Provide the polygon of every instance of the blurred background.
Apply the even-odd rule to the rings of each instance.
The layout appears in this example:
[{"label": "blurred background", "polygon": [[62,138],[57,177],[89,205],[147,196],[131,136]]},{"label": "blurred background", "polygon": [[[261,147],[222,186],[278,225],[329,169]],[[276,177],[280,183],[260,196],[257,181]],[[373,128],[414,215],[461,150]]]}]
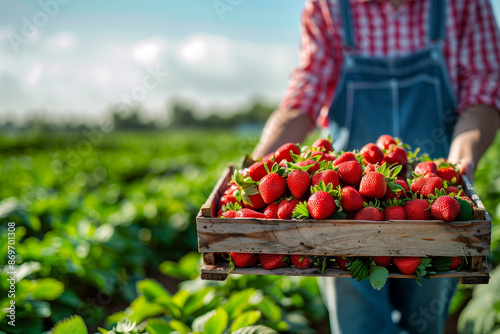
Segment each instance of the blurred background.
[{"label": "blurred background", "polygon": [[[207,313],[222,307],[229,313],[230,323],[263,324],[283,333],[329,333],[327,316],[314,278],[233,276],[223,283],[200,281],[195,218],[225,167],[253,150],[265,120],[276,107],[286,87],[288,75],[298,61],[300,15],[304,0],[228,0],[140,1],[124,0],[94,1],[60,0],[16,1],[0,0],[0,249],[2,253],[0,281],[0,332],[29,334],[47,332],[60,320],[76,314],[86,323],[89,333],[106,332],[125,316],[138,323],[152,317],[148,331],[188,333],[204,327]],[[487,287],[460,286],[452,307],[449,333],[489,333],[500,325],[500,288],[498,273]],[[483,159],[476,174],[476,188],[494,222],[491,264],[500,261],[498,218],[500,214],[500,172],[494,167],[500,159],[500,144],[498,140]],[[17,270],[16,299],[16,327],[8,326],[8,295],[7,222],[14,222]],[[500,20],[500,1],[492,0],[496,17]]]}]

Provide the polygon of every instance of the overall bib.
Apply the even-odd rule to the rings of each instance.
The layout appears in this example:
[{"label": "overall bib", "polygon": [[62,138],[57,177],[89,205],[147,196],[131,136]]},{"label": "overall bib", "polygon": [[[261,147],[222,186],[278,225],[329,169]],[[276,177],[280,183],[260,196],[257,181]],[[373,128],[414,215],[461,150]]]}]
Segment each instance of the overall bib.
[{"label": "overall bib", "polygon": [[[352,52],[355,48],[353,24],[348,0],[340,0],[345,40],[343,70],[329,113],[331,134],[336,151],[360,149],[367,143],[374,143],[381,134],[389,134],[400,138],[414,149],[419,147],[433,158],[444,157],[448,155],[455,118],[456,100],[448,75],[442,50],[445,28],[446,0],[431,0],[431,9],[429,17],[429,44],[427,48],[408,56],[393,58],[376,58],[360,56]],[[333,333],[355,334],[360,333],[442,333],[447,316],[448,306],[456,287],[457,279],[424,279],[420,288],[413,279],[389,279],[384,288],[379,291],[373,289],[368,280],[357,283],[354,279],[342,278],[321,278],[319,282],[322,293],[330,313],[330,323]],[[394,320],[395,315],[400,318],[397,326]]]},{"label": "overall bib", "polygon": [[424,152],[435,158],[448,156],[452,133],[456,118],[456,99],[450,82],[442,50],[445,30],[445,0],[432,0],[429,18],[429,46],[425,49],[408,56],[395,58],[374,58],[356,55],[351,51],[355,49],[354,33],[348,0],[340,0],[345,39],[344,58],[342,73],[329,113],[331,134],[337,151],[344,150],[360,149],[367,143],[374,143],[381,134],[389,134],[400,138],[414,149],[418,146]]}]

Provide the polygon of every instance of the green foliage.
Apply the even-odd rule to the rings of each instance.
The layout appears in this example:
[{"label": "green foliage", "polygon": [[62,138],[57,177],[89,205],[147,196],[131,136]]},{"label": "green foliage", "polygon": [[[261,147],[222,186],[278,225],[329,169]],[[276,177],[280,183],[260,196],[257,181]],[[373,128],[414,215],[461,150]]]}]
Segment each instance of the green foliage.
[{"label": "green foliage", "polygon": [[[231,276],[224,282],[201,281],[199,277],[181,283],[176,294],[170,294],[157,282],[151,279],[145,279],[137,283],[138,296],[125,310],[109,316],[107,320],[107,327],[111,328],[117,322],[125,317],[157,332],[161,327],[166,334],[174,329],[179,332],[208,333],[238,332],[261,333],[286,331],[292,333],[311,332],[311,322],[325,317],[326,313],[314,278],[251,276]],[[180,262],[196,257],[200,259],[201,255],[193,253],[185,256]],[[199,267],[191,266],[191,271],[199,276]]]},{"label": "green foliage", "polygon": [[500,331],[500,267],[497,268],[491,272],[491,278],[488,285],[481,285],[474,288],[471,299],[461,314],[458,324],[458,329],[460,334],[487,334]]},{"label": "green foliage", "polygon": [[74,316],[67,319],[65,319],[57,323],[55,327],[52,329],[51,334],[65,334],[69,333],[74,334],[88,334],[88,332],[85,324],[80,316]]},{"label": "green foliage", "polygon": [[[16,297],[16,331],[25,334],[37,334],[49,329],[57,322],[74,314],[80,315],[92,331],[102,324],[109,310],[127,305],[137,297],[135,286],[138,281],[161,270],[165,274],[182,280],[194,278],[191,268],[199,266],[199,257],[180,257],[197,249],[195,217],[228,163],[235,163],[246,153],[252,150],[258,138],[240,137],[230,131],[215,132],[121,133],[106,133],[97,129],[65,134],[27,134],[0,138],[0,149],[3,153],[0,166],[0,251],[6,255],[8,249],[7,222],[15,222],[15,247],[17,264],[24,264],[16,270],[25,274],[18,278]],[[8,303],[5,273],[0,273],[0,305]],[[0,331],[11,331],[4,321],[0,321]],[[1,256],[0,269],[7,263],[7,257]],[[151,316],[143,313],[140,317]],[[144,291],[145,296],[152,292]]]}]

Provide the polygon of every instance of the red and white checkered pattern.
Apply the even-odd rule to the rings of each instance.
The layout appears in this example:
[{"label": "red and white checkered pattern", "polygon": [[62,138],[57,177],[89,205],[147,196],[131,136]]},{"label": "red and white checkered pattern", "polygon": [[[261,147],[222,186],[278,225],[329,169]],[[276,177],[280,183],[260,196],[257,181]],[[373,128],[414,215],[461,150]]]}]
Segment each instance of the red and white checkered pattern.
[{"label": "red and white checkered pattern", "polygon": [[[490,105],[500,110],[500,35],[489,0],[447,0],[444,53],[451,81],[459,103],[458,112],[472,105],[481,104]],[[321,110],[330,107],[343,63],[343,31],[339,2],[334,0],[307,0],[303,13],[300,58],[300,65],[292,72],[287,90],[280,107],[288,109],[297,108],[317,120]],[[402,56],[423,49],[429,45],[428,23],[430,0],[406,0],[396,11],[389,1],[381,0],[350,0],[356,45],[358,54],[375,57]]]}]

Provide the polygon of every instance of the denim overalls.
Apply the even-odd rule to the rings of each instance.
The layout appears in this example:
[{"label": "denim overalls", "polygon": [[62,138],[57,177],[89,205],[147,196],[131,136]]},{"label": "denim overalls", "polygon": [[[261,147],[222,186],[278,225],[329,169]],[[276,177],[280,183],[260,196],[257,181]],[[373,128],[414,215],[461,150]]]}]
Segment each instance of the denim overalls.
[{"label": "denim overalls", "polygon": [[335,139],[335,147],[336,151],[345,150],[360,149],[367,143],[374,142],[381,134],[389,134],[400,138],[414,149],[419,147],[433,157],[447,157],[455,119],[456,101],[447,70],[442,50],[445,28],[445,0],[432,0],[429,25],[429,46],[425,49],[409,56],[394,58],[373,58],[356,55],[351,51],[355,49],[354,34],[348,0],[340,0],[345,40],[343,70],[329,113],[332,139]]},{"label": "denim overalls", "polygon": [[[345,40],[343,70],[329,113],[330,123],[330,133],[335,140],[334,147],[336,151],[360,149],[367,143],[374,142],[381,134],[389,134],[400,138],[414,149],[418,146],[424,152],[435,158],[448,156],[453,127],[455,123],[456,100],[448,75],[442,50],[445,28],[446,0],[431,0],[431,11],[429,17],[429,45],[426,49],[408,56],[396,58],[370,58],[357,55],[352,52],[355,48],[354,33],[348,0],[340,0]],[[330,322],[333,333],[355,334],[362,333],[382,333],[387,334],[400,333],[402,329],[412,333],[442,333],[447,316],[447,309],[456,287],[457,279],[439,279],[423,280],[421,288],[411,279],[390,279],[381,291],[375,291],[367,280],[359,283],[349,278],[320,278],[320,286],[330,313]],[[393,323],[394,309],[400,312],[399,327]]]}]

